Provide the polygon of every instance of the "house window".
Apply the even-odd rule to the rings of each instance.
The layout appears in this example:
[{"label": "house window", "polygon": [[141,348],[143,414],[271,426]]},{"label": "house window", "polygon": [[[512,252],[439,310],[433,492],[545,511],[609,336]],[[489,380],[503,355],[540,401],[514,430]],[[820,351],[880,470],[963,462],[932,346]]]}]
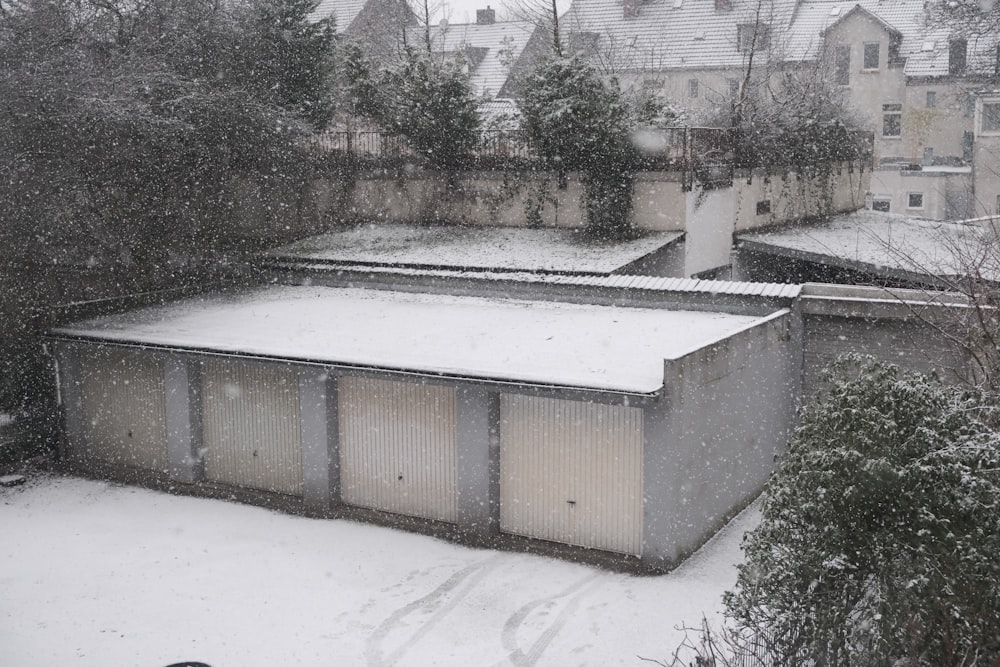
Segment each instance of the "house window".
[{"label": "house window", "polygon": [[688,79],[688,94],[690,98],[697,98],[699,94],[699,81],[696,79]]},{"label": "house window", "polygon": [[863,49],[863,68],[866,70],[878,70],[880,65],[880,44],[877,42],[865,42]]},{"label": "house window", "polygon": [[752,24],[741,24],[737,26],[737,47],[739,52],[744,53],[749,53],[752,51],[765,51],[769,48],[770,42],[770,25],[763,23],[754,23]]},{"label": "house window", "polygon": [[980,131],[983,133],[1000,133],[1000,101],[984,102],[982,106],[982,111],[980,123]]},{"label": "house window", "polygon": [[924,209],[924,198],[923,193],[914,193],[912,192],[907,194],[907,209]]},{"label": "house window", "polygon": [[905,63],[905,58],[900,58],[900,49],[902,38],[899,34],[892,34],[889,38],[887,53],[887,67],[902,67]]},{"label": "house window", "polygon": [[889,138],[897,138],[901,136],[901,120],[902,104],[883,104],[883,125],[882,136]]},{"label": "house window", "polygon": [[761,200],[756,203],[756,215],[765,215],[771,213],[771,202],[768,198],[768,200]]},{"label": "house window", "polygon": [[926,108],[932,108],[936,107],[936,91],[926,91]]},{"label": "house window", "polygon": [[872,210],[882,212],[890,212],[891,208],[891,199],[888,197],[874,197],[872,203]]},{"label": "house window", "polygon": [[949,39],[949,74],[954,75],[962,74],[966,71],[967,55],[967,40],[964,38]]},{"label": "house window", "polygon": [[740,89],[740,82],[736,79],[728,79],[728,89],[730,98],[734,99],[738,97]]},{"label": "house window", "polygon": [[732,4],[732,0],[715,0],[715,11],[731,11],[733,6]]},{"label": "house window", "polygon": [[850,81],[850,45],[837,45],[835,52],[835,59],[834,82],[837,85],[849,85]]},{"label": "house window", "polygon": [[965,117],[969,118],[973,117],[975,113],[976,103],[976,95],[973,93],[967,93],[966,99],[965,112]]}]

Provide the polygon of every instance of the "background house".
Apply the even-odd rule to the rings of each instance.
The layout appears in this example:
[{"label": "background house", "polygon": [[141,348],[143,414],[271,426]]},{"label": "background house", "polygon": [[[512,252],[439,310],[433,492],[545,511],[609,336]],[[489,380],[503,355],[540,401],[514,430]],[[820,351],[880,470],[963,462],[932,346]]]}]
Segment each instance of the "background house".
[{"label": "background house", "polygon": [[417,19],[408,2],[404,0],[320,0],[312,16],[316,21],[333,15],[336,26],[337,34],[347,41],[361,45],[367,55],[376,60],[382,60],[397,55],[404,33],[408,26],[416,25]]},{"label": "background house", "polygon": [[[768,0],[762,3],[736,0],[697,3],[689,1],[575,0],[563,20],[571,49],[583,53],[637,97],[657,97],[687,109],[694,119],[711,120],[725,114],[752,69],[763,79],[785,76],[826,77],[832,91],[845,95],[849,107],[875,135],[875,161],[886,168],[873,176],[872,193],[879,208],[940,218],[959,218],[994,212],[999,191],[993,179],[974,183],[976,172],[997,173],[992,151],[974,161],[976,92],[991,86],[997,75],[998,36],[995,30],[949,17],[948,8],[915,0],[845,2],[836,0]],[[902,164],[930,167],[965,167],[969,172],[941,172],[918,182],[895,173]]]}]

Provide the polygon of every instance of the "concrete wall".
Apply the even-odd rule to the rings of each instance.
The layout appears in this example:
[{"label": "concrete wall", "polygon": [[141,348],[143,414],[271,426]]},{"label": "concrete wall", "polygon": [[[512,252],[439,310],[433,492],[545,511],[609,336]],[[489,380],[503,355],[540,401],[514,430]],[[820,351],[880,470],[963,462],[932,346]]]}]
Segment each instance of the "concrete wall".
[{"label": "concrete wall", "polygon": [[[635,179],[632,220],[638,229],[653,231],[685,231],[683,255],[658,263],[656,276],[687,277],[728,265],[734,232],[835,212],[854,210],[864,205],[871,170],[861,165],[844,163],[806,173],[783,169],[736,172],[732,185],[705,189],[700,183],[685,191],[682,172],[641,172]],[[315,180],[309,185],[298,208],[302,219],[313,219],[317,228],[328,228],[347,218],[390,223],[409,223],[432,219],[470,225],[528,226],[530,210],[537,210],[542,227],[580,228],[586,225],[582,183],[578,174],[569,174],[565,188],[560,188],[554,174],[489,172],[457,176],[450,191],[440,174],[419,171],[401,175],[375,171],[359,174],[355,181]],[[766,213],[759,205],[767,202]]]},{"label": "concrete wall", "polygon": [[[965,219],[974,215],[972,195],[972,168],[925,167],[921,170],[904,170],[896,166],[877,167],[872,174],[870,188],[871,196],[866,207],[871,208],[873,200],[890,199],[890,212],[918,216],[936,220]],[[919,207],[910,207],[909,193],[922,193],[923,204]]]},{"label": "concrete wall", "polygon": [[822,388],[822,370],[840,355],[851,353],[869,355],[917,372],[936,372],[945,381],[956,381],[968,374],[968,365],[963,353],[940,332],[938,325],[953,322],[961,315],[961,306],[943,306],[941,295],[914,290],[892,290],[872,287],[815,284],[804,286],[800,302],[802,315],[803,341],[802,391],[805,398],[809,398]]},{"label": "concrete wall", "polygon": [[[977,101],[977,126],[973,158],[973,186],[975,214],[979,216],[994,215],[1000,215],[1000,134],[994,133],[983,133],[979,127],[981,119],[983,99]],[[991,103],[1000,102],[1000,96],[992,95],[986,98]]]},{"label": "concrete wall", "polygon": [[643,558],[652,563],[673,564],[698,547],[738,510],[757,496],[773,469],[775,455],[783,450],[794,421],[798,392],[799,349],[793,319],[789,311],[782,311],[765,321],[732,336],[665,363],[665,390],[660,411],[647,409],[644,493],[645,497],[645,538]]},{"label": "concrete wall", "polygon": [[[773,226],[794,220],[853,210],[863,207],[871,176],[871,168],[854,162],[819,167],[813,171],[796,171],[789,169],[758,170],[737,172],[734,182],[736,201],[735,231],[739,232],[762,227]],[[758,205],[769,201],[769,210],[763,213]]]}]

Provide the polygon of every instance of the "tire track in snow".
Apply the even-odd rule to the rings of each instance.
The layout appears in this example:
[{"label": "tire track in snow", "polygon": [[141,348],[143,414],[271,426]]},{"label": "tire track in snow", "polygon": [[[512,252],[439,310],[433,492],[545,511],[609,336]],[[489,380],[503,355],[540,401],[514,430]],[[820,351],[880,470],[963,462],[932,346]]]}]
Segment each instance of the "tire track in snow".
[{"label": "tire track in snow", "polygon": [[[575,611],[588,589],[593,587],[602,573],[594,573],[574,583],[561,592],[549,597],[543,598],[527,603],[508,618],[501,633],[501,643],[505,650],[509,651],[508,660],[517,667],[533,667]],[[518,645],[517,634],[527,617],[536,609],[542,606],[552,606],[557,600],[572,595],[551,623],[545,628],[525,652]]]},{"label": "tire track in snow", "polygon": [[[396,663],[412,645],[428,634],[457,604],[463,600],[479,581],[498,565],[502,555],[498,554],[492,557],[465,567],[452,574],[448,579],[428,594],[408,604],[394,612],[374,630],[367,640],[365,653],[367,664],[371,667],[388,667]],[[386,651],[385,643],[392,632],[409,616],[433,611],[432,616],[420,626],[394,650],[385,655]]]}]

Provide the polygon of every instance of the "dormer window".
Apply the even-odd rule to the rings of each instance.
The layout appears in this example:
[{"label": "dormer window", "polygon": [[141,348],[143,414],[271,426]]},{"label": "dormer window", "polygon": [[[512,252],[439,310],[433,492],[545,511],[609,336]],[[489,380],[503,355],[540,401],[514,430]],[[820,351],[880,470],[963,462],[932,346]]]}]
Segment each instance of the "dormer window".
[{"label": "dormer window", "polygon": [[948,66],[950,75],[959,75],[965,73],[967,62],[967,39],[963,38],[955,38],[949,40],[949,62]]}]

